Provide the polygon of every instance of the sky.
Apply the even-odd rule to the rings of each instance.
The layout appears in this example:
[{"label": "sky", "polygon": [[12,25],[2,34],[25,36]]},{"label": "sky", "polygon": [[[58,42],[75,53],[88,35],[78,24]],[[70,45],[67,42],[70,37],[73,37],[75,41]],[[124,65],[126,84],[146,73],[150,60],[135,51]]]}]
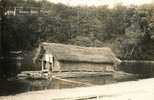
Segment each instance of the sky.
[{"label": "sky", "polygon": [[138,5],[146,4],[153,3],[154,3],[154,0],[47,0],[52,2],[55,3],[61,3],[72,6],[84,5],[85,7],[85,5],[90,6],[96,6],[105,5],[109,5],[109,7],[112,7],[110,8],[115,7],[113,6],[119,3],[127,6],[130,5],[135,5],[133,4]]}]

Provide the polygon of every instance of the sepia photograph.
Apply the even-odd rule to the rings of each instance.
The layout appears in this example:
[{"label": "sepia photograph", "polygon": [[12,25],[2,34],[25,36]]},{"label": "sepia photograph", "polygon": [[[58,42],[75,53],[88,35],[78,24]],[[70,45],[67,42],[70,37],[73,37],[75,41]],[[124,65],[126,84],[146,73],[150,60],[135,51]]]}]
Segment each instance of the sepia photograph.
[{"label": "sepia photograph", "polygon": [[0,0],[0,100],[154,100],[154,0]]}]

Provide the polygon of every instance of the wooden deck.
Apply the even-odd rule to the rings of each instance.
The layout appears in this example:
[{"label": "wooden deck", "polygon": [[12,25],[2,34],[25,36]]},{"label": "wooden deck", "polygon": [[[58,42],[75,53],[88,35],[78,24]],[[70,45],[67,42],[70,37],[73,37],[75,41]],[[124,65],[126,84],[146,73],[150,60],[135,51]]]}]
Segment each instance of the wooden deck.
[{"label": "wooden deck", "polygon": [[40,78],[44,79],[48,79],[54,77],[64,78],[68,78],[83,77],[98,76],[112,76],[112,75],[116,73],[114,72],[61,72],[49,73],[48,71],[42,72],[44,71],[25,71],[23,72],[19,74],[18,73],[18,78],[21,79],[27,78],[38,79],[42,79]]},{"label": "wooden deck", "polygon": [[56,73],[52,73],[52,77],[53,76],[61,78],[67,78],[80,77],[84,77],[97,76],[111,76],[116,72],[58,72]]},{"label": "wooden deck", "polygon": [[25,71],[21,72],[21,73],[17,75],[18,79],[24,79],[28,78],[35,79],[49,79],[50,77],[50,73],[47,71]]},{"label": "wooden deck", "polygon": [[136,81],[126,82],[114,84],[106,85],[102,86],[98,86],[86,87],[78,88],[68,89],[56,90],[58,89],[52,90],[48,90],[32,92],[25,93],[12,96],[4,96],[0,97],[0,100],[146,100],[153,100],[154,98],[154,78],[150,78],[152,79],[148,79]]}]

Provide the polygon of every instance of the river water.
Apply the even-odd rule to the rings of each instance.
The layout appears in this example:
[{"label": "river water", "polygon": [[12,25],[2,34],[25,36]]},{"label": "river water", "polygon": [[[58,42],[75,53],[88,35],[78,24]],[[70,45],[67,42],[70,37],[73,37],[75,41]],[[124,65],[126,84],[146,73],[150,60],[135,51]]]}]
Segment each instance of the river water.
[{"label": "river water", "polygon": [[13,95],[30,91],[44,90],[47,89],[62,89],[66,88],[83,87],[97,85],[111,84],[114,83],[118,82],[134,80],[139,79],[136,77],[132,76],[128,78],[128,77],[120,79],[116,79],[109,75],[105,75],[107,76],[90,76],[74,78],[65,78],[64,80],[54,79],[54,78],[51,80],[40,79],[36,80],[30,79],[11,80],[8,81],[4,80],[0,80],[0,96]]},{"label": "river water", "polygon": [[[152,74],[154,71],[154,64],[144,63],[143,65],[143,62],[135,63],[128,63],[125,62],[121,64],[120,70],[122,70],[129,73],[133,73],[132,75],[128,77],[127,75],[122,75],[124,76],[120,78],[116,78],[114,77],[109,75],[103,76],[91,76],[71,78],[65,78],[64,80],[54,79],[54,78],[51,80],[40,79],[38,80],[28,79],[24,79],[6,80],[0,80],[0,96],[7,95],[13,95],[30,91],[44,90],[47,89],[62,89],[67,88],[82,87],[98,85],[110,84],[119,82],[128,81],[136,80],[140,79],[142,75],[143,77],[142,78],[146,78],[153,77],[154,75]],[[138,74],[139,76],[135,76],[135,74]]]}]

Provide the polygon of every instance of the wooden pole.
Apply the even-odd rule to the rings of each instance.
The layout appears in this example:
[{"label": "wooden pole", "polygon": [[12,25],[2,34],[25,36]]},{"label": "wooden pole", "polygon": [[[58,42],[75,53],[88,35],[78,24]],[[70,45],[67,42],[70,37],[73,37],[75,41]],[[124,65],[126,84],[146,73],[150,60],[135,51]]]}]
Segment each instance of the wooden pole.
[{"label": "wooden pole", "polygon": [[41,62],[42,64],[42,70],[43,72],[44,68],[43,58]]}]

